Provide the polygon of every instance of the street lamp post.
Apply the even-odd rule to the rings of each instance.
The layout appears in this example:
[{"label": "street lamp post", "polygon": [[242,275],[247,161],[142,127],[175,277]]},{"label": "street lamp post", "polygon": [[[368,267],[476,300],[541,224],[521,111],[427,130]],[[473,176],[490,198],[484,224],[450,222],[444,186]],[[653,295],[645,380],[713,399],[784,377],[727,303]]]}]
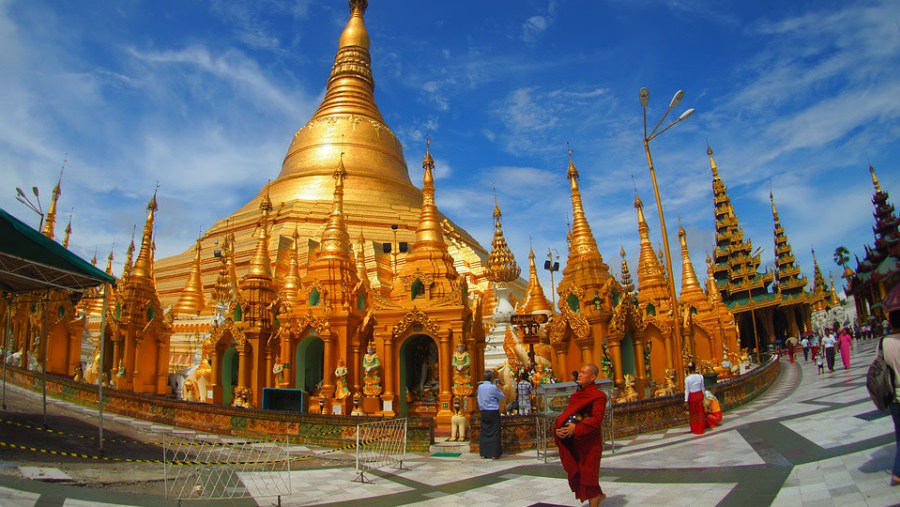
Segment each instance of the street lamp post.
[{"label": "street lamp post", "polygon": [[[670,112],[679,104],[684,95],[684,91],[680,90],[674,95],[666,112],[649,133],[647,129],[647,106],[649,99],[649,90],[645,87],[640,89],[639,96],[643,114],[643,126],[644,130],[643,143],[647,159],[659,216],[663,243],[665,251],[668,286],[674,321],[673,327],[675,344],[680,350],[682,338],[679,314],[677,303],[669,243],[656,175],[649,146],[649,142],[663,133],[676,124],[690,117],[695,112],[693,108],[688,109],[675,120],[660,130],[661,126]],[[673,363],[672,353],[670,352],[667,358],[667,363]]]},{"label": "street lamp post", "polygon": [[40,201],[38,186],[33,186],[32,189],[35,199],[34,203],[29,199],[20,187],[16,187],[17,194],[16,198],[20,203],[24,204],[35,213],[39,215],[40,219],[40,222],[38,230],[39,232],[43,230],[44,215]]},{"label": "street lamp post", "polygon": [[[556,310],[555,291],[554,272],[559,272],[559,252],[552,248],[548,248],[547,259],[544,263],[544,269],[550,271],[551,281],[551,286],[552,306],[554,313]],[[556,262],[553,261],[553,253],[556,252]]]}]

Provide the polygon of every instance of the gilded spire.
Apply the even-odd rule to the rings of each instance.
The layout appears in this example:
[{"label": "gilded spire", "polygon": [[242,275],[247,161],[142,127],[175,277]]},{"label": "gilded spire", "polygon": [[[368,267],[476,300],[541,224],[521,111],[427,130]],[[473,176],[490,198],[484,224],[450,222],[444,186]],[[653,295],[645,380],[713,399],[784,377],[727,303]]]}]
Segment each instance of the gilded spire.
[{"label": "gilded spire", "polygon": [[439,214],[434,200],[435,190],[433,172],[435,164],[430,152],[430,146],[431,140],[426,140],[426,151],[422,165],[424,170],[423,181],[423,195],[419,221],[416,232],[416,241],[412,248],[415,251],[423,248],[447,252],[446,244],[444,243]]},{"label": "gilded spire", "polygon": [[706,258],[707,268],[707,273],[708,277],[707,282],[707,295],[709,299],[714,305],[722,303],[722,297],[715,280],[713,269],[713,263],[711,258],[708,254]]},{"label": "gilded spire", "polygon": [[807,279],[801,275],[801,271],[795,260],[792,249],[780,220],[772,191],[770,191],[770,199],[772,207],[774,226],[775,267],[778,291],[787,297],[793,297],[804,293],[807,285]]},{"label": "gilded spire", "polygon": [[493,214],[495,225],[495,231],[492,243],[492,248],[489,256],[488,263],[485,273],[487,279],[494,282],[509,282],[518,278],[521,271],[520,267],[516,264],[515,259],[507,244],[503,233],[501,221],[502,214],[500,210],[496,195],[495,196],[495,206]]},{"label": "gilded spire", "polygon": [[870,171],[873,183],[876,193],[881,193],[882,191],[881,187],[880,186],[879,181],[875,173],[875,171],[873,165],[869,164],[869,171]]},{"label": "gilded spire", "polygon": [[347,173],[343,163],[343,153],[333,174],[335,181],[332,210],[325,225],[318,257],[320,259],[340,259],[349,260],[350,243],[343,213],[343,195],[344,183]]},{"label": "gilded spire", "polygon": [[55,232],[55,225],[57,213],[57,206],[58,200],[61,194],[61,180],[66,161],[64,160],[57,183],[53,189],[51,201],[46,217],[42,233],[48,238],[53,239]]},{"label": "gilded spire", "polygon": [[174,308],[175,314],[198,314],[205,309],[205,298],[203,289],[201,265],[201,243],[199,237],[196,243],[194,260],[192,270],[184,288]]},{"label": "gilded spire", "polygon": [[529,255],[529,281],[526,290],[526,301],[524,307],[524,313],[547,312],[552,312],[551,303],[547,300],[538,277],[533,249],[531,249]]},{"label": "gilded spire", "polygon": [[772,209],[773,217],[777,225],[778,223],[779,225],[779,220],[777,208],[774,199],[773,192],[772,194],[771,190],[769,195]]},{"label": "gilded spire", "polygon": [[[667,293],[664,271],[660,260],[656,255],[653,249],[649,236],[649,227],[645,219],[643,211],[643,204],[640,198],[636,194],[634,203],[637,213],[638,227],[640,239],[640,251],[638,271],[639,293],[649,295],[648,289],[652,287],[657,288]],[[669,298],[665,294],[659,293],[660,298]]]},{"label": "gilded spire", "polygon": [[288,269],[288,272],[284,279],[281,290],[280,296],[283,301],[293,306],[299,299],[300,282],[299,267],[299,233],[296,225],[292,237],[292,244]]},{"label": "gilded spire", "polygon": [[148,213],[143,232],[140,250],[131,273],[134,277],[152,279],[152,272],[153,254],[152,249],[155,214],[158,209],[156,190],[153,196],[147,206]]},{"label": "gilded spire", "polygon": [[63,248],[68,248],[69,243],[72,230],[71,223],[72,225],[72,215],[70,212],[68,223],[64,231],[65,233],[63,244]]},{"label": "gilded spire", "polygon": [[223,248],[225,251],[225,261],[227,273],[229,289],[233,295],[239,294],[239,280],[236,271],[235,237],[232,231],[229,231],[226,236],[225,240],[225,244]]},{"label": "gilded spire", "polygon": [[631,294],[634,290],[634,285],[632,281],[630,272],[628,266],[626,256],[626,252],[623,245],[620,252],[622,261],[621,262],[621,282],[624,290],[626,294]]},{"label": "gilded spire", "polygon": [[123,271],[122,278],[126,278],[132,274],[133,268],[133,254],[135,249],[134,236],[134,229],[133,232],[130,244],[127,250],[126,259],[123,267]]},{"label": "gilded spire", "polygon": [[831,300],[831,305],[835,305],[839,304],[839,297],[837,296],[834,282],[833,273],[829,273],[829,281],[831,288],[830,294]]},{"label": "gilded spire", "polygon": [[720,179],[717,171],[717,166],[713,155],[713,151],[711,147],[707,144],[707,152],[710,162],[711,169],[714,179]]},{"label": "gilded spire", "polygon": [[349,114],[366,117],[380,123],[384,121],[374,99],[374,80],[372,75],[369,36],[364,20],[364,15],[368,2],[364,0],[352,0],[350,4],[350,17],[346,26],[339,39],[339,46],[328,83],[325,96],[320,106],[313,116],[313,120],[332,114]]},{"label": "gilded spire", "polygon": [[681,245],[682,257],[682,287],[680,299],[686,302],[690,302],[698,299],[707,300],[699,282],[692,264],[686,239],[686,232],[683,227],[679,226],[679,240]]},{"label": "gilded spire", "polygon": [[113,251],[114,250],[111,250],[108,256],[107,260],[107,264],[105,272],[110,275],[112,275],[112,263],[114,258]]},{"label": "gilded spire", "polygon": [[269,215],[273,207],[267,191],[266,196],[259,202],[260,218],[257,225],[259,233],[256,250],[253,257],[250,262],[250,268],[247,276],[272,278],[271,264],[268,251],[269,237]]},{"label": "gilded spire", "polygon": [[91,260],[91,265],[96,267],[98,262],[97,256],[96,252],[95,252]]},{"label": "gilded spire", "polygon": [[357,276],[364,285],[368,285],[369,281],[365,263],[365,251],[364,247],[365,243],[365,239],[361,230],[358,242],[358,250],[356,254],[356,268]]},{"label": "gilded spire", "polygon": [[570,182],[571,196],[573,211],[572,240],[570,244],[570,254],[595,256],[602,263],[602,256],[597,247],[596,242],[584,213],[578,182],[579,174],[574,164],[572,157],[572,152],[570,149],[569,154],[569,164],[567,172],[567,177]]}]

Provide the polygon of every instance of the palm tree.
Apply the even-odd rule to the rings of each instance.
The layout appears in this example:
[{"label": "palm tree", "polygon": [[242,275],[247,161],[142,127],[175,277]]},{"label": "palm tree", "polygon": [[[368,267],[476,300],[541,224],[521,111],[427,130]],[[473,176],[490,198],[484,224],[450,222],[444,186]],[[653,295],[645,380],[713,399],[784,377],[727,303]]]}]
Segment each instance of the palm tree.
[{"label": "palm tree", "polygon": [[846,247],[842,246],[838,246],[835,250],[833,256],[835,263],[842,267],[844,267],[850,262],[849,251]]}]

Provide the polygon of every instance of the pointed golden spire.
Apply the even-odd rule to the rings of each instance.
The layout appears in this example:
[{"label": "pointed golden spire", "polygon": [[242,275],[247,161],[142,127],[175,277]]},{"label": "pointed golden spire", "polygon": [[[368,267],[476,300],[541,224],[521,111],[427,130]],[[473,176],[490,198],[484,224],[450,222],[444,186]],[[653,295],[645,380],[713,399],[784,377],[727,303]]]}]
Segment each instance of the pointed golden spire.
[{"label": "pointed golden spire", "polygon": [[133,255],[135,248],[134,237],[136,226],[133,230],[131,241],[127,250],[125,264],[124,262],[123,270],[122,279],[124,279],[131,275],[131,273],[133,270]]},{"label": "pointed golden spire", "polygon": [[773,217],[776,223],[776,227],[778,225],[779,221],[778,213],[774,198],[772,191],[770,191],[769,195],[772,209]]},{"label": "pointed golden spire", "polygon": [[814,247],[811,251],[813,257],[814,267],[814,293],[818,294],[826,292],[826,288],[823,275],[818,264],[814,249]]},{"label": "pointed golden spire", "polygon": [[96,267],[98,262],[96,251],[95,252],[91,260],[91,265]]},{"label": "pointed golden spire", "polygon": [[364,20],[364,15],[368,2],[364,0],[352,0],[350,4],[350,17],[346,26],[339,39],[339,46],[328,83],[326,93],[320,106],[313,116],[313,120],[332,114],[348,114],[367,117],[380,123],[384,121],[374,99],[374,80],[372,75],[369,36]]},{"label": "pointed golden spire", "polygon": [[223,248],[225,252],[225,261],[227,272],[229,289],[233,296],[239,294],[239,280],[236,271],[236,246],[233,231],[229,230],[225,239],[225,244]]},{"label": "pointed golden spire", "polygon": [[58,200],[61,194],[61,180],[65,166],[67,160],[64,160],[57,183],[53,189],[51,201],[46,217],[42,234],[53,240],[55,232],[55,225],[57,213],[57,206]]},{"label": "pointed golden spire", "polygon": [[880,186],[879,181],[875,173],[875,171],[873,165],[869,164],[869,171],[870,171],[873,183],[876,193],[882,193],[882,190]]},{"label": "pointed golden spire", "polygon": [[292,243],[288,271],[284,279],[280,293],[281,299],[285,302],[292,306],[296,304],[299,299],[300,282],[299,267],[299,233],[296,225],[292,237]]},{"label": "pointed golden spire", "polygon": [[426,151],[422,165],[424,170],[423,181],[423,195],[419,221],[416,232],[416,241],[412,248],[414,250],[425,249],[434,249],[446,252],[447,248],[443,238],[439,214],[434,200],[435,190],[433,173],[434,161],[430,153],[431,140],[429,138],[426,142]]},{"label": "pointed golden spire", "polygon": [[835,305],[839,304],[839,298],[836,293],[836,290],[834,282],[833,273],[829,273],[829,281],[831,289],[830,291],[831,305]]},{"label": "pointed golden spire", "polygon": [[582,203],[578,182],[579,174],[574,164],[572,157],[572,150],[569,150],[569,164],[567,172],[567,177],[570,182],[571,196],[573,211],[572,240],[570,244],[570,254],[596,256],[602,263],[602,256],[597,247],[596,242],[586,218]]},{"label": "pointed golden spire", "polygon": [[507,244],[503,233],[501,221],[502,214],[500,210],[496,194],[495,195],[495,206],[493,214],[495,225],[495,232],[492,242],[492,246],[485,272],[485,277],[489,280],[495,282],[509,282],[518,278],[521,271],[520,267],[516,264],[515,259]]},{"label": "pointed golden spire", "polygon": [[112,264],[114,257],[112,248],[107,259],[107,264],[105,272],[110,275],[112,275]]},{"label": "pointed golden spire", "polygon": [[356,254],[356,268],[357,276],[364,285],[368,286],[369,282],[368,276],[365,263],[365,239],[361,229],[360,231],[360,235],[358,239],[358,250]]},{"label": "pointed golden spire", "polygon": [[546,312],[552,312],[552,308],[543,291],[538,277],[533,248],[529,253],[529,281],[526,290],[526,301],[523,309],[525,313]]},{"label": "pointed golden spire", "polygon": [[63,248],[68,248],[69,243],[72,230],[71,223],[72,225],[72,213],[70,212],[68,223],[64,231],[65,233],[63,244]]},{"label": "pointed golden spire", "polygon": [[343,198],[344,180],[347,176],[347,172],[344,166],[342,153],[338,165],[333,174],[335,181],[332,210],[326,223],[318,255],[318,259],[338,259],[349,260],[350,244],[349,237],[344,220],[343,207]]},{"label": "pointed golden spire", "polygon": [[711,147],[707,144],[707,153],[709,157],[711,169],[714,179],[719,179],[719,176],[717,172],[717,166],[715,160],[713,156],[713,151]]},{"label": "pointed golden spire", "polygon": [[138,278],[152,279],[153,247],[153,234],[155,217],[155,213],[158,209],[157,200],[157,191],[155,191],[153,196],[147,206],[148,213],[143,232],[140,251],[134,265],[131,275]]},{"label": "pointed golden spire", "polygon": [[722,297],[715,280],[713,268],[713,263],[711,258],[708,254],[706,258],[707,268],[707,273],[708,277],[707,282],[707,296],[714,305],[722,303]]},{"label": "pointed golden spire", "polygon": [[201,265],[201,237],[197,237],[194,260],[192,270],[184,288],[174,308],[175,314],[198,314],[205,309],[205,298],[203,289]]},{"label": "pointed golden spire", "polygon": [[681,300],[687,302],[695,301],[699,298],[705,300],[705,295],[695,273],[690,256],[686,239],[686,230],[681,226],[679,226],[679,240],[681,245],[682,255],[682,288],[680,296]]},{"label": "pointed golden spire", "polygon": [[260,277],[271,279],[272,275],[271,264],[268,250],[269,238],[269,215],[273,207],[267,191],[265,197],[259,202],[260,216],[257,226],[259,233],[256,250],[253,257],[250,262],[250,268],[247,276]]},{"label": "pointed golden spire", "polygon": [[621,248],[620,255],[622,260],[621,263],[621,282],[624,290],[626,294],[631,294],[634,290],[634,285],[632,281],[630,272],[628,266],[626,256],[626,252],[623,245]]},{"label": "pointed golden spire", "polygon": [[661,263],[654,251],[649,236],[649,227],[645,219],[643,211],[643,203],[636,193],[634,204],[637,213],[638,227],[640,239],[640,250],[638,270],[638,276],[639,292],[644,293],[650,287],[666,287],[664,272]]}]

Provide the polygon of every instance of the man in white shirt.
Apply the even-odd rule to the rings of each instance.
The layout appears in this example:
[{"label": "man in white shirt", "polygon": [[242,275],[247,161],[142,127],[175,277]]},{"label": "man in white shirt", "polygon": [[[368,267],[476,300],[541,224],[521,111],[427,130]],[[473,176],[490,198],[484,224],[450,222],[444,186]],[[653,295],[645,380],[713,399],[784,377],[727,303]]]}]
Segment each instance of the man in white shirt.
[{"label": "man in white shirt", "polygon": [[810,345],[808,337],[804,337],[800,340],[800,344],[803,349],[804,356],[805,362],[808,362],[809,358],[809,353]]},{"label": "man in white shirt", "polygon": [[822,346],[825,351],[826,360],[829,372],[830,373],[834,373],[835,355],[835,349],[836,339],[830,329],[822,339]]},{"label": "man in white shirt", "polygon": [[690,413],[689,418],[691,431],[696,434],[703,434],[706,426],[705,421],[705,411],[703,405],[704,393],[704,380],[702,376],[696,372],[696,366],[694,362],[690,362],[687,366],[689,375],[685,377],[685,403]]}]

